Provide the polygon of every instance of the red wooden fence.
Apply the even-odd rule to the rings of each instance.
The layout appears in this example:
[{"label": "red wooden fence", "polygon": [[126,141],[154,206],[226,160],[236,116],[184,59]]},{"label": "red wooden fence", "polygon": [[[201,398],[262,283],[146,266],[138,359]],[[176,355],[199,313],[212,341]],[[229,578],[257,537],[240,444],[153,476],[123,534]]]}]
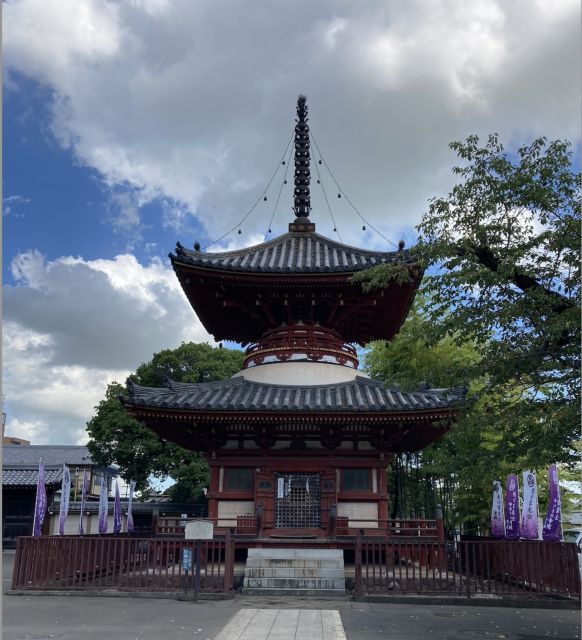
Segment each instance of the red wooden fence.
[{"label": "red wooden fence", "polygon": [[419,593],[434,593],[471,596],[487,594],[494,595],[549,595],[580,599],[580,570],[577,551],[575,544],[537,541],[516,541],[490,540],[462,541],[458,543],[373,541],[358,535],[355,547],[355,594],[372,593]]},{"label": "red wooden fence", "polygon": [[[470,540],[453,544],[441,542],[431,537],[376,538],[360,534],[351,538],[353,551],[346,547],[346,559],[353,552],[355,570],[354,589],[356,594],[374,593],[393,594],[445,594],[465,596],[490,595],[504,596],[516,594],[573,598],[580,599],[580,571],[576,546],[570,543],[553,543],[537,541]],[[191,573],[187,578],[181,565],[182,549],[193,549],[193,542],[178,538],[151,538],[106,535],[102,536],[62,536],[23,537],[18,539],[12,585],[15,590],[29,589],[62,590],[179,591],[185,588],[187,579],[191,584]],[[234,537],[227,532],[224,536],[202,544],[201,592],[229,592],[233,589],[234,555]]]},{"label": "red wooden fence", "polygon": [[[18,538],[12,585],[12,589],[51,589],[58,590],[111,589],[125,591],[175,591],[185,589],[187,580],[191,589],[191,576],[187,579],[181,563],[182,552],[184,548],[192,549],[194,558],[193,540],[106,536],[70,537],[66,536],[22,537]],[[228,534],[223,538],[202,543],[201,560],[201,592],[230,592],[233,586],[234,543]]]}]

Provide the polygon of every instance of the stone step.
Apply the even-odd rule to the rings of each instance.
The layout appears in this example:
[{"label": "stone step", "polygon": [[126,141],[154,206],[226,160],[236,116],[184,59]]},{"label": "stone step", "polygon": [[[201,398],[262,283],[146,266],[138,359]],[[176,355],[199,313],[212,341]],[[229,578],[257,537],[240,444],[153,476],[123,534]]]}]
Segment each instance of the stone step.
[{"label": "stone step", "polygon": [[308,589],[300,589],[262,588],[258,589],[245,587],[243,593],[245,596],[315,596],[325,598],[342,599],[346,598],[345,590]]},{"label": "stone step", "polygon": [[345,573],[343,569],[330,569],[298,567],[268,568],[260,568],[246,567],[245,574],[246,577],[257,577],[304,578],[345,578]]},{"label": "stone step", "polygon": [[341,559],[343,563],[343,551],[339,549],[290,549],[266,548],[248,549],[248,558],[283,559],[318,560]]},{"label": "stone step", "polygon": [[271,588],[275,589],[279,588],[284,589],[320,589],[345,590],[345,578],[284,578],[266,578],[244,577],[243,588]]},{"label": "stone step", "polygon": [[243,584],[243,593],[258,595],[324,595],[328,594],[341,595],[345,594],[345,574],[342,550],[326,549],[268,549],[249,549]]},{"label": "stone step", "polygon": [[301,559],[278,559],[256,558],[247,558],[246,566],[254,568],[302,567],[309,568],[334,569],[339,569],[343,570],[344,566],[343,558],[339,559],[325,559],[321,560],[309,559],[305,560]]}]

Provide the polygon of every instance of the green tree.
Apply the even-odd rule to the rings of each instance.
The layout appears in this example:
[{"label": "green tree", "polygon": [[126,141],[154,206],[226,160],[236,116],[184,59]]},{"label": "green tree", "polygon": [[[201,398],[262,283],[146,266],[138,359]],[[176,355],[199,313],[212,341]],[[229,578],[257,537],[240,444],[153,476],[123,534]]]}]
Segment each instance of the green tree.
[{"label": "green tree", "polygon": [[[461,524],[465,532],[488,532],[492,482],[503,479],[510,473],[530,468],[540,472],[540,497],[544,497],[545,461],[554,459],[554,449],[547,450],[547,440],[533,444],[529,435],[529,423],[514,406],[521,401],[519,390],[509,384],[491,387],[488,383],[488,375],[483,372],[481,351],[475,342],[459,342],[454,335],[447,335],[435,341],[432,337],[432,321],[426,311],[427,301],[425,296],[419,295],[404,325],[392,341],[373,343],[365,354],[364,367],[371,376],[406,390],[412,390],[428,382],[434,387],[468,386],[470,400],[447,435],[422,451],[398,455],[390,462],[388,483],[391,517],[407,517],[424,512],[431,516],[437,503],[443,505],[448,528],[456,528]],[[540,507],[546,507],[542,498]]]},{"label": "green tree", "polygon": [[[488,405],[490,419],[512,431],[519,445],[537,465],[555,461],[572,462],[576,456],[573,446],[580,431],[580,175],[574,171],[572,153],[568,142],[539,139],[509,155],[494,134],[481,147],[477,135],[451,145],[463,163],[452,169],[460,181],[447,196],[433,199],[418,228],[421,238],[413,250],[420,264],[427,269],[423,284],[426,291],[429,340],[434,344],[448,336],[458,344],[473,343],[480,353],[478,368],[485,385],[481,393],[492,390],[496,399]],[[354,278],[366,288],[384,287],[390,280],[401,280],[407,276],[402,264],[379,266]]]},{"label": "green tree", "polygon": [[[170,476],[178,482],[169,490],[174,500],[183,501],[199,497],[208,481],[207,465],[201,456],[160,438],[155,433],[128,416],[118,397],[125,394],[127,389],[116,381],[107,386],[105,397],[95,408],[95,414],[87,424],[89,438],[88,447],[94,461],[102,465],[118,464],[121,476],[126,480],[136,480],[138,489],[145,490],[148,486],[148,477],[153,476],[161,479]],[[214,348],[206,344],[184,343],[174,350],[164,350],[155,354],[150,361],[141,365],[128,379],[138,384],[149,386],[163,386],[167,377],[180,382],[204,382],[228,378],[242,368],[243,355],[241,351]]]}]

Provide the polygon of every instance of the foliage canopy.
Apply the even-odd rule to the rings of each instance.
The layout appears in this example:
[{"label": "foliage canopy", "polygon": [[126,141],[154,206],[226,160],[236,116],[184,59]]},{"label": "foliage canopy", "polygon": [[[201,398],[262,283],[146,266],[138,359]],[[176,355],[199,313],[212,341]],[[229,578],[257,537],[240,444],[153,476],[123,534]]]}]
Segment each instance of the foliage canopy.
[{"label": "foliage canopy", "polygon": [[[126,393],[126,389],[116,381],[108,385],[104,399],[95,407],[95,414],[87,424],[89,438],[88,447],[94,461],[103,465],[118,464],[121,476],[126,480],[136,480],[138,489],[142,490],[148,487],[148,477],[153,476],[160,478],[171,476],[178,482],[169,490],[175,500],[182,501],[198,496],[207,482],[207,465],[201,456],[160,438],[152,431],[128,416],[118,397]],[[242,368],[243,355],[241,351],[215,348],[205,344],[184,343],[177,348],[164,350],[155,354],[150,361],[141,365],[128,379],[138,384],[149,386],[163,386],[167,377],[180,382],[206,382],[230,377]]]},{"label": "foliage canopy", "polygon": [[[573,453],[573,444],[579,433],[580,413],[580,175],[573,170],[573,158],[569,143],[541,138],[518,149],[515,154],[507,154],[496,135],[491,135],[483,146],[476,135],[450,145],[462,162],[452,170],[460,180],[447,196],[433,199],[419,226],[420,238],[413,252],[426,271],[424,282],[428,337],[433,344],[448,336],[458,344],[470,342],[478,349],[481,357],[477,366],[487,388],[494,389],[508,399],[515,419],[529,422],[531,443],[534,449],[540,437],[546,443],[553,438],[555,459],[567,460]],[[383,287],[391,280],[401,278],[401,272],[390,265],[384,265],[356,276],[365,288]]]}]

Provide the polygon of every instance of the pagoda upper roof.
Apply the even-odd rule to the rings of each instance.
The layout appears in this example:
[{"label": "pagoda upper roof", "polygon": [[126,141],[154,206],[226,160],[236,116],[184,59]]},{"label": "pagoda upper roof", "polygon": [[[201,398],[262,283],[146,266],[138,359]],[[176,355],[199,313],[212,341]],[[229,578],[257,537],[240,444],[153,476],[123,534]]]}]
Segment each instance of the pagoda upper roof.
[{"label": "pagoda upper roof", "polygon": [[181,263],[212,270],[262,274],[353,273],[376,266],[399,261],[414,262],[407,250],[384,252],[361,249],[338,242],[312,231],[290,231],[272,240],[249,247],[233,251],[211,253],[188,249],[178,243],[175,254],[169,254],[173,264]]},{"label": "pagoda upper roof", "polygon": [[358,375],[353,381],[337,384],[303,386],[266,384],[246,380],[239,376],[227,380],[205,383],[180,383],[168,379],[166,387],[147,387],[129,383],[128,396],[121,399],[128,408],[158,409],[201,413],[228,412],[270,412],[301,413],[324,412],[330,414],[350,412],[392,412],[397,413],[447,409],[458,407],[466,402],[466,389],[433,389],[429,387],[407,392],[394,387],[388,387],[380,382]]}]

